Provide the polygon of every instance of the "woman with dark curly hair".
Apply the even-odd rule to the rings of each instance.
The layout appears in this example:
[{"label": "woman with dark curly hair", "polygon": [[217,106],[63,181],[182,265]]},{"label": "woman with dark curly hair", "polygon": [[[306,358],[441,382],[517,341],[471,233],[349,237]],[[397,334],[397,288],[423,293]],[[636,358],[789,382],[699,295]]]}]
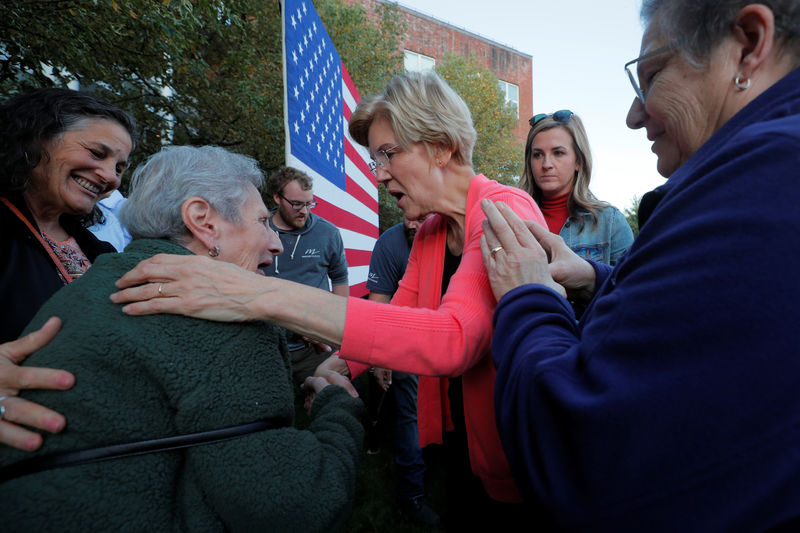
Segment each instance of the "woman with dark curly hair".
[{"label": "woman with dark curly hair", "polygon": [[116,251],[112,246],[94,237],[86,228],[102,216],[96,206],[97,201],[116,189],[134,146],[135,126],[133,119],[125,112],[88,94],[61,88],[47,88],[9,98],[0,104],[0,258],[0,301],[4,302],[0,318],[0,342],[15,339],[44,302],[59,289],[83,274],[100,253]]}]

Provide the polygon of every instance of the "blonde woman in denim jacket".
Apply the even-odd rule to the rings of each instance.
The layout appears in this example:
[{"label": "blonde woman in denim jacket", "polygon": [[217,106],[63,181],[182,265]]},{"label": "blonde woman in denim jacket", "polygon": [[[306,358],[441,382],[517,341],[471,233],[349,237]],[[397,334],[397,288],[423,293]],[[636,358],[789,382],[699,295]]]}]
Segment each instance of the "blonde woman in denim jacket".
[{"label": "blonde woman in denim jacket", "polygon": [[633,242],[633,234],[623,214],[613,206],[597,200],[588,189],[591,176],[591,154],[586,133],[580,118],[569,110],[561,110],[551,114],[538,114],[530,119],[531,129],[527,138],[525,154],[525,169],[519,185],[530,194],[541,208],[551,232],[560,235],[568,246],[580,256],[605,264],[614,265]]}]

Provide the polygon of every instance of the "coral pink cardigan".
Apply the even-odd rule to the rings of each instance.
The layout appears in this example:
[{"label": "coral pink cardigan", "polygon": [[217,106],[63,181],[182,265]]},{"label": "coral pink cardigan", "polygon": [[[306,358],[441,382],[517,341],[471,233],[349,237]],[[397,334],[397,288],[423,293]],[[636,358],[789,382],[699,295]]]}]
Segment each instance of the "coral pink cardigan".
[{"label": "coral pink cardigan", "polygon": [[[390,305],[354,298],[349,299],[343,340],[339,355],[347,360],[352,376],[373,365],[427,376],[462,376],[464,411],[471,467],[493,499],[508,502],[521,500],[511,475],[496,428],[493,397],[495,372],[490,352],[493,314],[496,304],[481,256],[480,241],[485,216],[480,208],[480,200],[504,201],[522,218],[545,224],[543,216],[531,198],[525,192],[476,175],[468,190],[465,224],[465,243],[460,263],[443,298],[441,292],[447,231],[446,222],[442,216],[430,217],[417,232],[406,272]],[[441,443],[443,432],[452,428],[447,393],[448,380],[434,377],[420,377],[418,393],[418,416],[420,444]]]}]

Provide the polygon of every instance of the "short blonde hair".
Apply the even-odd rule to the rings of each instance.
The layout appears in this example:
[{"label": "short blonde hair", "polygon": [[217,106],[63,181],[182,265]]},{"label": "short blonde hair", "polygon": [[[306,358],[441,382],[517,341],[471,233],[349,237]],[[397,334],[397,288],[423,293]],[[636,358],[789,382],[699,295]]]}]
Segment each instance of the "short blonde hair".
[{"label": "short blonde hair", "polygon": [[435,148],[443,148],[451,151],[456,162],[472,166],[472,150],[477,136],[469,109],[461,97],[435,72],[429,71],[424,73],[405,73],[391,80],[382,93],[363,99],[356,108],[349,121],[349,131],[352,138],[364,147],[368,146],[368,133],[372,122],[378,118],[384,118],[388,120],[399,144],[405,149],[417,142],[422,142],[431,157]]}]

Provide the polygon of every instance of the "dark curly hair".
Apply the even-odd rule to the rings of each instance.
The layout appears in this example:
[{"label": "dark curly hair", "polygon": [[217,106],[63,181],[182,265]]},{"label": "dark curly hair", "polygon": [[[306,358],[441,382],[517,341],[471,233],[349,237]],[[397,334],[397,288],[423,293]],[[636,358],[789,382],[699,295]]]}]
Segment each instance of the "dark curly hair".
[{"label": "dark curly hair", "polygon": [[[84,118],[97,118],[115,121],[129,133],[134,147],[136,142],[136,128],[134,118],[124,111],[87,93],[63,88],[44,88],[11,97],[0,103],[0,196],[23,193],[30,185],[31,172],[43,158],[50,157],[44,148],[45,143],[70,130]],[[95,207],[96,212],[89,216],[87,222],[97,221],[99,210]]]}]

